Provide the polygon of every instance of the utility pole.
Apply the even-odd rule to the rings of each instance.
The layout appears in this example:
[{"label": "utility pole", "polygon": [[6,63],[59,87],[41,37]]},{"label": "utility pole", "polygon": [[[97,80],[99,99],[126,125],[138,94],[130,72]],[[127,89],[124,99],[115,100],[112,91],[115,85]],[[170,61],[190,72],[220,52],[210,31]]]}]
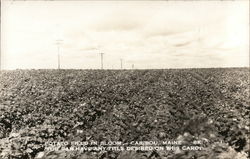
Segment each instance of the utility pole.
[{"label": "utility pole", "polygon": [[60,45],[62,44],[63,40],[58,39],[57,41],[56,39],[57,51],[58,51],[57,56],[57,60],[58,64],[57,62],[58,66],[58,69],[60,69]]},{"label": "utility pole", "polygon": [[201,39],[201,29],[199,27],[198,32],[198,41],[200,45]]},{"label": "utility pole", "polygon": [[105,53],[100,53],[101,57],[101,69],[103,69],[103,54]]},{"label": "utility pole", "polygon": [[134,64],[132,64],[132,69],[134,69]]},{"label": "utility pole", "polygon": [[122,70],[122,59],[120,59],[120,66]]},{"label": "utility pole", "polygon": [[201,45],[200,47],[201,43],[201,30],[199,26],[198,30],[198,34],[197,43],[197,53],[199,54],[201,50]]}]

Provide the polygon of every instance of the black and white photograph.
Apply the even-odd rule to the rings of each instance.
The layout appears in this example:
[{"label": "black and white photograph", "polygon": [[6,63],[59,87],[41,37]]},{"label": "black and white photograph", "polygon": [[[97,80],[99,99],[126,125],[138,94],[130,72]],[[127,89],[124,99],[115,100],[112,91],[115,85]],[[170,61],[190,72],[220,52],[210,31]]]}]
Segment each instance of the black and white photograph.
[{"label": "black and white photograph", "polygon": [[250,101],[249,36],[250,23],[249,0],[94,0],[1,0],[1,17],[0,86],[0,159],[250,159]]}]

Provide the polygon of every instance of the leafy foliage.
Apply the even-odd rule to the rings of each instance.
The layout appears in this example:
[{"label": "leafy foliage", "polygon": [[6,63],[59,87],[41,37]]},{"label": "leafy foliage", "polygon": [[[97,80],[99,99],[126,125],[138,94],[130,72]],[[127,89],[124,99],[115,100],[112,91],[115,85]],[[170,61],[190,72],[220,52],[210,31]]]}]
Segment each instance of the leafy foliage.
[{"label": "leafy foliage", "polygon": [[[196,69],[174,70],[125,70],[121,71],[107,70],[26,70],[4,71],[0,72],[0,158],[106,158],[129,159],[137,158],[165,158],[169,159],[180,158],[231,158],[239,158],[243,159],[249,157],[249,140],[247,140],[250,125],[248,120],[250,116],[249,109],[249,84],[248,71],[245,67],[234,69]],[[174,139],[189,141],[201,139],[209,142],[206,151],[201,151],[176,152],[172,151],[162,152],[110,152],[98,153],[94,152],[84,153],[47,152],[43,150],[45,142],[50,141],[78,140],[83,141],[89,140],[104,141],[120,141],[124,142],[149,140],[160,141],[168,139]],[[81,129],[83,133],[76,132]]]}]

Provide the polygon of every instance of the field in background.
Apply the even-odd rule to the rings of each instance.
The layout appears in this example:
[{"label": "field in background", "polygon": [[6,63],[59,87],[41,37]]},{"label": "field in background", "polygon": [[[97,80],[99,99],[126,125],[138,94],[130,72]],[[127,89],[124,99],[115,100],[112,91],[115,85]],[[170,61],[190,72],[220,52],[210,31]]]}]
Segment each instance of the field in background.
[{"label": "field in background", "polygon": [[[33,158],[42,153],[44,158],[112,158],[116,159],[163,158],[169,159],[176,158],[222,158],[243,159],[249,157],[249,141],[247,137],[249,133],[250,103],[249,92],[249,68],[216,68],[212,69],[181,69],[159,70],[26,70],[4,71],[0,72],[0,158]],[[74,140],[121,141],[125,142],[136,141],[160,141],[168,139],[188,140],[201,139],[208,142],[206,151],[195,151],[177,152],[173,151],[159,152],[108,152],[70,153],[44,152],[44,145],[45,141],[64,140]],[[76,132],[83,129],[82,133]]]}]

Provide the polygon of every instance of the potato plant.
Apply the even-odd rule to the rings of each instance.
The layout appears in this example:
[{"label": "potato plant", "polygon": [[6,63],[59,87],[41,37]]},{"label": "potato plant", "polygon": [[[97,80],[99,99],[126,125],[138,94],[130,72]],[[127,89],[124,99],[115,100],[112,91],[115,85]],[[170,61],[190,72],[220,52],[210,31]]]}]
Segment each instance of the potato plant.
[{"label": "potato plant", "polygon": [[[249,77],[248,68],[212,68],[210,69],[180,69],[158,70],[17,70],[0,72],[0,158],[73,158],[83,159],[87,158],[116,159],[162,158],[166,159],[195,158],[222,159],[226,158],[237,159],[249,158],[249,120],[250,116],[249,109]],[[45,150],[45,143],[51,141],[85,141],[89,140],[102,141],[120,141],[124,143],[135,141],[161,141],[169,139],[178,140],[189,142],[196,140],[205,140],[206,151],[138,151],[134,152],[128,151],[115,152],[111,151],[99,152],[58,152]]]}]

